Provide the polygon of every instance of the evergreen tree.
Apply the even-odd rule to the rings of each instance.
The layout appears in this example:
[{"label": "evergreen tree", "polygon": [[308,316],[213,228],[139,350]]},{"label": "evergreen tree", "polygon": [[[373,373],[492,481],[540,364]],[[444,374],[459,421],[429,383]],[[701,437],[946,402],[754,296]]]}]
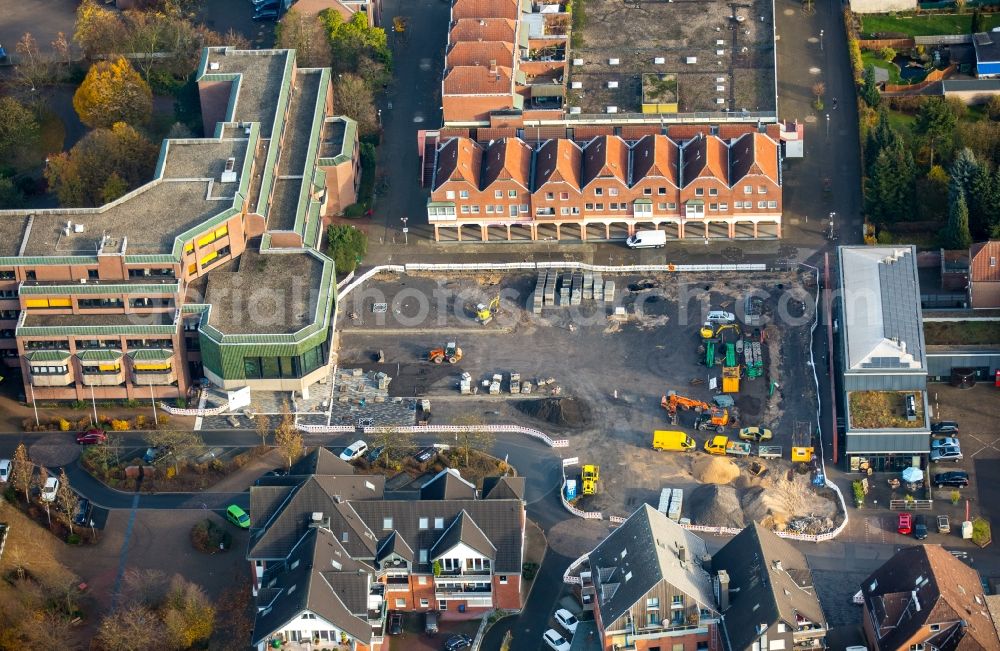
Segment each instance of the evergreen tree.
[{"label": "evergreen tree", "polygon": [[[954,192],[961,192],[966,196],[967,202],[980,166],[973,152],[967,147],[959,151],[954,160],[949,172],[951,179],[951,187]],[[954,193],[950,197],[954,199]]]},{"label": "evergreen tree", "polygon": [[969,214],[964,194],[959,193],[955,201],[950,204],[949,217],[947,225],[942,235],[942,243],[945,248],[951,250],[967,250],[971,244],[972,240],[969,230]]},{"label": "evergreen tree", "polygon": [[900,136],[890,124],[887,108],[881,107],[878,112],[878,120],[869,135],[865,150],[865,167],[869,176],[880,151],[892,148],[901,142]]},{"label": "evergreen tree", "polygon": [[864,101],[872,108],[878,108],[880,103],[880,95],[876,84],[874,66],[870,64],[865,67],[863,78],[863,83],[861,91],[861,95]]},{"label": "evergreen tree", "polygon": [[967,192],[969,213],[970,232],[975,240],[988,239],[993,223],[1000,214],[1000,187],[996,186],[997,178],[996,172],[991,171],[987,165],[979,165],[971,185],[971,190]]},{"label": "evergreen tree", "polygon": [[947,142],[953,134],[957,121],[956,113],[943,97],[931,97],[924,100],[916,117],[914,128],[915,132],[923,136],[930,148],[930,164],[933,165],[935,148]]}]

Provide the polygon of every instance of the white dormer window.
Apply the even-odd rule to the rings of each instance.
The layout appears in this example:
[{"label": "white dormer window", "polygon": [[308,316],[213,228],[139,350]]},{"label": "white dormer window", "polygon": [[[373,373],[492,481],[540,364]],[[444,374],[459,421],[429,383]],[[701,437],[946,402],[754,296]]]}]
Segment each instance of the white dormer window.
[{"label": "white dormer window", "polygon": [[450,200],[454,200],[455,198],[455,193],[453,190],[449,190],[445,192],[446,199]]},{"label": "white dormer window", "polygon": [[418,521],[418,529],[423,530],[428,529],[429,523],[429,519],[426,517],[421,517]]},{"label": "white dormer window", "polygon": [[440,517],[436,517],[434,520],[434,528],[437,529],[442,529],[444,526],[444,519]]},{"label": "white dormer window", "polygon": [[342,532],[341,541],[343,543],[347,543],[349,540],[349,532],[344,531],[346,532]]},{"label": "white dormer window", "polygon": [[393,530],[393,521],[392,517],[384,517],[383,520],[383,530]]},{"label": "white dormer window", "polygon": [[428,559],[428,550],[426,549],[420,549],[419,552],[419,562],[422,563],[427,563]]}]

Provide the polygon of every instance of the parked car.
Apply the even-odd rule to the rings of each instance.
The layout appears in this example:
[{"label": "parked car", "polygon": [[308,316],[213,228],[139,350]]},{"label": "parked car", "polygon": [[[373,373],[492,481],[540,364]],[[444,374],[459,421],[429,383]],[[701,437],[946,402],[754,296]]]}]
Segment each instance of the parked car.
[{"label": "parked car", "polygon": [[571,647],[570,643],[557,632],[553,629],[548,629],[543,635],[543,639],[548,646],[555,651],[569,651]]},{"label": "parked car", "polygon": [[575,634],[579,622],[576,617],[566,609],[560,609],[555,612],[554,617],[561,626],[571,634]]},{"label": "parked car", "polygon": [[438,451],[436,447],[432,446],[427,446],[417,451],[412,457],[419,463],[424,463],[437,455]]},{"label": "parked car", "polygon": [[249,515],[240,507],[237,505],[231,505],[227,507],[226,514],[226,519],[230,521],[233,524],[243,529],[248,529],[251,523]]},{"label": "parked car", "polygon": [[385,446],[377,446],[369,451],[365,456],[365,460],[369,463],[375,463],[385,450]]},{"label": "parked car", "polygon": [[739,438],[743,440],[758,441],[764,441],[771,440],[773,437],[772,431],[766,428],[756,427],[747,427],[739,430]]},{"label": "parked car", "polygon": [[96,428],[77,434],[76,439],[76,443],[80,445],[89,445],[103,443],[107,441],[107,435],[103,430]]},{"label": "parked car", "polygon": [[41,492],[41,500],[47,502],[53,502],[56,498],[60,484],[58,478],[54,477],[48,477]]},{"label": "parked car", "polygon": [[425,613],[425,625],[424,630],[427,635],[436,635],[438,632],[438,627],[439,613],[435,611],[429,611]]},{"label": "parked car", "polygon": [[964,458],[960,448],[956,446],[949,446],[945,447],[932,449],[930,453],[930,462],[951,461],[958,462]]},{"label": "parked car", "polygon": [[277,21],[279,15],[277,10],[273,9],[268,9],[256,13],[252,16],[252,20],[257,21]]},{"label": "parked car", "polygon": [[949,487],[964,488],[969,485],[969,477],[967,472],[961,471],[951,471],[947,472],[934,474],[933,483],[936,487]]},{"label": "parked car", "polygon": [[400,635],[402,632],[402,624],[403,618],[401,613],[392,613],[390,616],[388,633],[391,635]]},{"label": "parked car", "polygon": [[280,477],[288,475],[288,470],[284,467],[278,467],[271,470],[264,474],[265,477]]},{"label": "parked car", "polygon": [[950,533],[950,523],[948,515],[938,515],[937,518],[937,529],[939,533],[947,534]]},{"label": "parked car", "polygon": [[74,514],[73,523],[79,526],[86,526],[89,520],[91,505],[90,501],[86,498],[82,498],[78,501],[76,513]]},{"label": "parked car", "polygon": [[924,515],[916,515],[914,519],[913,532],[915,539],[920,540],[926,539],[928,535],[928,528],[926,523],[926,519]]},{"label": "parked car", "polygon": [[10,459],[0,459],[0,483],[5,483],[9,481],[10,476],[12,467],[12,463]]},{"label": "parked car", "polygon": [[913,532],[912,525],[912,514],[906,512],[898,513],[897,529],[898,533],[905,535],[909,535]]},{"label": "parked car", "polygon": [[960,443],[958,439],[954,437],[945,437],[938,439],[933,439],[931,443],[931,448],[936,449],[946,447],[953,447],[960,448]]},{"label": "parked car", "polygon": [[340,458],[345,461],[352,461],[364,455],[368,450],[368,446],[366,442],[362,440],[357,440],[341,452]]},{"label": "parked car", "polygon": [[736,322],[736,316],[730,312],[719,310],[713,310],[708,313],[707,320],[711,322],[722,323],[728,324]]},{"label": "parked car", "polygon": [[471,646],[472,640],[469,636],[461,634],[457,634],[448,638],[444,646],[444,651],[460,651],[461,649],[465,649]]},{"label": "parked car", "polygon": [[917,413],[916,410],[916,397],[912,394],[908,394],[905,398],[905,415],[908,421],[916,420]]},{"label": "parked car", "polygon": [[156,458],[160,457],[160,452],[158,447],[148,447],[143,456],[143,459],[146,464],[150,464],[154,462]]},{"label": "parked car", "polygon": [[957,435],[959,432],[959,424],[955,421],[939,421],[931,424],[931,432],[935,434],[952,434]]}]

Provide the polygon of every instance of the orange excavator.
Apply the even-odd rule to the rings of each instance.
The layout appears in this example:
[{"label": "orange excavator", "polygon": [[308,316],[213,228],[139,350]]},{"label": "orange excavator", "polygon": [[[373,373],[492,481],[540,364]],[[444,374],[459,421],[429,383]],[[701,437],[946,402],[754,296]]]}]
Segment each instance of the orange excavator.
[{"label": "orange excavator", "polygon": [[661,405],[667,412],[670,423],[677,426],[678,410],[695,410],[698,414],[694,426],[698,430],[713,428],[719,433],[723,433],[726,426],[735,423],[726,409],[711,405],[706,402],[678,395],[675,391],[671,391],[661,399]]}]

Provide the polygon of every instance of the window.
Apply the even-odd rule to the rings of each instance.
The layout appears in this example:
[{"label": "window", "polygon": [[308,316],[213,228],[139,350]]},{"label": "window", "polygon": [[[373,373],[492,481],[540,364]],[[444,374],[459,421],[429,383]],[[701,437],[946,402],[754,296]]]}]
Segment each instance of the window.
[{"label": "window", "polygon": [[444,519],[441,517],[436,517],[434,520],[434,528],[437,529],[442,529],[444,526]]},{"label": "window", "polygon": [[427,583],[427,577],[423,575],[419,575],[421,576],[418,576],[418,585],[426,585]]},{"label": "window", "polygon": [[918,644],[913,644],[909,647],[911,651],[924,651],[925,647],[923,643],[916,643]]},{"label": "window", "polygon": [[684,599],[683,595],[673,595],[672,598],[671,608],[673,609],[684,608]]},{"label": "window", "polygon": [[499,584],[504,585],[508,584],[508,576],[506,575],[499,575]]},{"label": "window", "polygon": [[420,549],[419,552],[419,562],[422,563],[427,563],[428,559],[428,550],[426,549]]},{"label": "window", "polygon": [[393,530],[393,517],[384,517],[383,520],[383,530]]},{"label": "window", "polygon": [[36,272],[33,270],[30,270],[26,271],[26,280],[36,280]]},{"label": "window", "polygon": [[517,190],[508,190],[508,198],[517,198]]},{"label": "window", "polygon": [[766,194],[767,190],[766,186],[758,186],[758,194]]},{"label": "window", "polygon": [[767,202],[765,201],[758,201],[757,207],[759,208],[757,209],[765,209],[766,207]]},{"label": "window", "polygon": [[545,193],[545,200],[546,200],[550,201],[554,199],[554,193],[550,192],[546,192],[548,193]]},{"label": "window", "polygon": [[709,196],[718,196],[718,189],[716,188],[710,188],[709,191]]},{"label": "window", "polygon": [[13,269],[6,269],[4,270],[0,270],[0,280],[15,280],[15,273]]},{"label": "window", "polygon": [[455,192],[451,190],[447,190],[445,194],[445,198],[449,200],[454,200],[455,198]]},{"label": "window", "polygon": [[722,211],[728,211],[729,209],[728,203],[720,203],[719,206],[719,210]]},{"label": "window", "polygon": [[344,531],[346,532],[342,532],[341,541],[343,543],[348,543],[349,541],[349,532]]},{"label": "window", "polygon": [[429,607],[429,603],[428,599],[424,598],[420,598],[420,607],[423,608],[427,608]]},{"label": "window", "polygon": [[646,196],[651,196],[652,192],[652,188],[643,188],[643,195]]},{"label": "window", "polygon": [[472,205],[471,208],[472,214],[479,214],[480,212],[480,206],[478,205]]},{"label": "window", "polygon": [[604,209],[604,204],[602,203],[597,203],[596,206],[596,210],[599,211],[603,211]]},{"label": "window", "polygon": [[989,266],[994,267],[996,266],[996,257],[992,256],[989,259]]},{"label": "window", "polygon": [[495,212],[498,214],[503,214],[504,210],[503,206],[499,204],[495,205]]},{"label": "window", "polygon": [[618,189],[613,187],[609,189],[609,196],[618,196]]},{"label": "window", "polygon": [[461,190],[459,193],[459,197],[462,199],[468,199],[469,197],[469,191],[467,190]]},{"label": "window", "polygon": [[667,195],[667,188],[665,187],[659,187],[658,190],[658,195],[663,196]]},{"label": "window", "polygon": [[658,611],[652,611],[647,613],[647,626],[655,626],[659,625],[660,617]]},{"label": "window", "polygon": [[418,529],[424,530],[428,529],[429,524],[429,519],[426,517],[420,517],[418,521]]},{"label": "window", "polygon": [[594,210],[594,204],[592,203],[586,203],[585,206],[585,210],[590,211]]},{"label": "window", "polygon": [[567,192],[561,192],[560,195],[560,200],[564,201],[568,201],[569,199],[569,193]]},{"label": "window", "polygon": [[564,216],[565,216],[569,215],[569,208],[567,207],[561,207],[560,210],[560,214]]},{"label": "window", "polygon": [[667,206],[668,204],[664,202],[662,202],[657,204],[657,210],[661,211],[665,211],[667,210]]},{"label": "window", "polygon": [[501,190],[496,190],[494,193],[494,198],[499,199],[503,198],[503,191]]},{"label": "window", "polygon": [[668,210],[676,210],[677,206],[675,202],[669,202],[667,205]]},{"label": "window", "polygon": [[745,186],[744,187],[744,194],[748,195],[752,194],[753,188],[752,190],[752,186],[748,185],[747,185]]},{"label": "window", "polygon": [[61,366],[31,366],[31,373],[34,375],[56,375],[68,373],[68,366],[63,365]]},{"label": "window", "polygon": [[580,209],[577,207],[572,207],[571,211],[573,215],[579,215],[580,213]]},{"label": "window", "polygon": [[99,278],[99,274],[97,269],[88,269],[88,279],[90,279],[95,280]]},{"label": "window", "polygon": [[709,210],[714,212],[719,210],[718,209],[718,204],[714,202],[713,202],[709,204]]},{"label": "window", "polygon": [[599,187],[595,187],[594,192],[595,196],[603,196],[603,189]]},{"label": "window", "polygon": [[777,207],[777,201],[773,200],[769,200],[767,204],[769,209],[776,209]]},{"label": "window", "polygon": [[610,202],[609,209],[612,210],[618,210],[618,203],[616,202],[612,202],[611,204]]},{"label": "window", "polygon": [[637,203],[633,205],[635,215],[652,215],[652,203],[639,204],[641,203]]},{"label": "window", "polygon": [[700,204],[691,204],[685,206],[685,216],[689,218],[699,218],[704,216],[704,205],[699,203]]},{"label": "window", "polygon": [[486,212],[490,214],[492,214],[494,211],[494,207],[492,204],[488,204],[486,207]]},{"label": "window", "polygon": [[520,207],[520,213],[527,213],[529,209],[529,205],[527,204],[521,204]]},{"label": "window", "polygon": [[659,609],[659,597],[653,597],[651,598],[647,598],[647,602],[646,607],[648,609]]},{"label": "window", "polygon": [[941,629],[939,624],[931,624],[930,627],[930,631],[933,632],[937,632]]},{"label": "window", "polygon": [[704,194],[704,190],[701,188],[696,188],[695,191],[695,195],[698,196],[703,196]]},{"label": "window", "polygon": [[440,599],[438,602],[438,609],[442,611],[446,611],[448,608],[448,603],[446,600]]},{"label": "window", "polygon": [[395,598],[395,606],[397,609],[401,609],[406,607],[406,599],[404,598]]},{"label": "window", "polygon": [[468,214],[470,211],[470,207],[467,205],[462,205],[461,208],[461,213],[464,214]]},{"label": "window", "polygon": [[512,217],[516,217],[518,212],[518,205],[516,204],[510,204],[509,207],[509,215]]},{"label": "window", "polygon": [[777,625],[777,630],[776,628],[777,633],[785,633],[786,631],[786,625],[782,622],[778,622]]}]

